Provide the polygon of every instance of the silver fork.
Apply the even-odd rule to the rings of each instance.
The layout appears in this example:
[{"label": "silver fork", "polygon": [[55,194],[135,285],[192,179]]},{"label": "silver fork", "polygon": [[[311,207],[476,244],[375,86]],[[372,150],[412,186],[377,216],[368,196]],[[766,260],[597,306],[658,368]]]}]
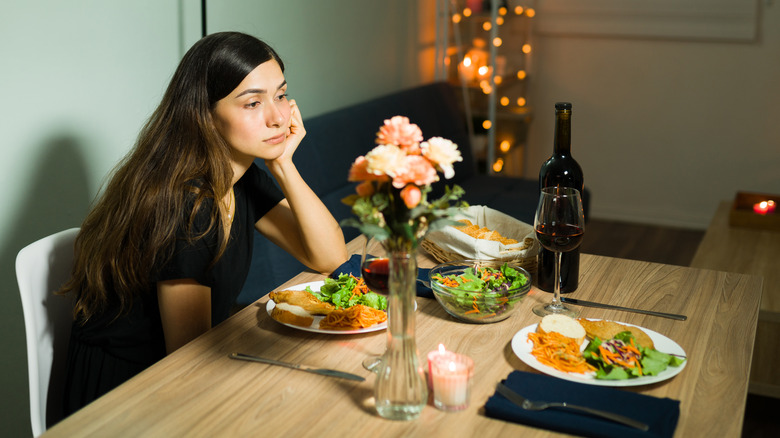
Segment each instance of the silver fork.
[{"label": "silver fork", "polygon": [[510,389],[500,382],[497,385],[497,391],[506,398],[523,409],[534,411],[542,410],[553,407],[564,408],[580,411],[594,415],[638,429],[645,431],[649,430],[649,426],[645,423],[614,413],[577,405],[573,405],[565,402],[554,402],[532,401],[525,398]]}]

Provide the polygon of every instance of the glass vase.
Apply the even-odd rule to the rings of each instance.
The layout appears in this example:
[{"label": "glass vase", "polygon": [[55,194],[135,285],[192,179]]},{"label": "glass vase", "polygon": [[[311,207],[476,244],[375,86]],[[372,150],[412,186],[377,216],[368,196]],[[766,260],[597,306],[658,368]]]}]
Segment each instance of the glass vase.
[{"label": "glass vase", "polygon": [[387,341],[386,350],[378,367],[375,385],[375,394],[376,408],[380,416],[394,420],[412,420],[418,418],[427,402],[428,394],[424,370],[419,359],[415,337],[415,312],[417,264],[413,250],[389,250],[389,285],[387,331]]}]

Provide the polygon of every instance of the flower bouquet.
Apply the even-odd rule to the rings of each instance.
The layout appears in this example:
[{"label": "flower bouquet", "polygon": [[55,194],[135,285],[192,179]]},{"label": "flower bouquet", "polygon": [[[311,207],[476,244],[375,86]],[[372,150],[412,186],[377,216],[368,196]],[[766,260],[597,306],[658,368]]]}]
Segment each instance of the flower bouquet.
[{"label": "flower bouquet", "polygon": [[349,172],[349,181],[359,182],[355,194],[343,199],[344,203],[351,206],[355,217],[343,221],[342,225],[358,227],[362,233],[383,243],[389,250],[400,249],[412,250],[416,248],[427,232],[455,223],[451,218],[468,205],[460,199],[464,192],[459,186],[445,187],[445,193],[441,198],[431,201],[427,199],[432,184],[439,180],[439,171],[448,179],[454,176],[453,164],[462,160],[458,146],[449,140],[437,136],[423,142],[422,131],[406,117],[396,116],[386,121],[377,134],[377,146],[365,155],[357,158]]},{"label": "flower bouquet", "polygon": [[376,409],[381,417],[398,420],[409,420],[418,418],[427,402],[427,384],[416,347],[414,309],[417,274],[417,266],[414,252],[428,231],[457,223],[452,218],[468,205],[460,199],[464,191],[458,186],[446,187],[443,197],[433,201],[428,200],[432,184],[439,180],[439,171],[448,179],[454,176],[453,163],[462,160],[460,152],[452,141],[439,137],[424,141],[420,128],[405,117],[397,116],[385,121],[377,134],[377,146],[365,155],[357,158],[349,170],[349,181],[358,182],[355,193],[342,201],[351,206],[355,217],[343,221],[342,225],[358,227],[363,234],[380,241],[388,253],[388,333],[386,350],[376,367],[375,396]]}]

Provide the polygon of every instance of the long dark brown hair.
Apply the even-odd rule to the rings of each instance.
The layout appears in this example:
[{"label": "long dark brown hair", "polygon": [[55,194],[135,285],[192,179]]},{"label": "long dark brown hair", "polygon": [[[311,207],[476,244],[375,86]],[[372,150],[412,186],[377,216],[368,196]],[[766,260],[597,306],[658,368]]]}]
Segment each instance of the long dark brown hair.
[{"label": "long dark brown hair", "polygon": [[184,225],[191,229],[194,217],[203,208],[209,208],[210,222],[207,230],[192,238],[197,239],[220,227],[221,244],[213,263],[223,254],[228,241],[230,224],[227,209],[222,200],[230,190],[233,174],[230,164],[231,149],[215,127],[211,113],[217,102],[232,92],[252,70],[266,61],[276,60],[284,72],[284,65],[275,51],[265,43],[249,35],[233,32],[211,34],[197,42],[183,57],[158,107],[142,129],[134,147],[115,169],[112,177],[83,223],[75,243],[75,262],[71,278],[59,293],[75,293],[74,318],[82,322],[105,309],[110,300],[119,303],[118,316],[129,310],[135,297],[149,289],[150,278],[172,255],[178,227]]}]

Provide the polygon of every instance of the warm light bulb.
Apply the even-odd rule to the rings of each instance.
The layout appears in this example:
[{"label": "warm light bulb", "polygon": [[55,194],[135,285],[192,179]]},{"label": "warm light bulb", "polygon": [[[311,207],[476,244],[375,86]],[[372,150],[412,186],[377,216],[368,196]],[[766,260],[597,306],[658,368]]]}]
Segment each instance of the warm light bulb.
[{"label": "warm light bulb", "polygon": [[494,77],[494,83],[497,85],[501,84],[503,80],[502,77],[497,75],[497,76]]},{"label": "warm light bulb", "polygon": [[524,8],[521,6],[516,6],[514,9],[514,13],[517,15],[522,15],[524,11]]},{"label": "warm light bulb", "polygon": [[532,49],[530,44],[527,43],[522,46],[522,52],[527,54],[531,52]]},{"label": "warm light bulb", "polygon": [[502,17],[497,17],[496,20],[497,25],[499,25],[499,26],[504,24],[504,18]]},{"label": "warm light bulb", "polygon": [[508,140],[505,140],[500,143],[499,148],[501,151],[505,153],[509,151],[510,150],[511,144]]},{"label": "warm light bulb", "polygon": [[510,100],[508,97],[504,96],[500,98],[500,104],[503,106],[508,106],[510,101]]},{"label": "warm light bulb", "polygon": [[492,167],[493,171],[497,173],[501,172],[503,168],[503,163],[504,165],[503,159],[499,158],[494,163]]},{"label": "warm light bulb", "polygon": [[489,120],[484,120],[482,124],[482,127],[487,130],[489,130],[492,126],[492,122]]},{"label": "warm light bulb", "polygon": [[492,28],[492,24],[488,21],[484,21],[482,26],[483,28],[483,30],[488,31]]},{"label": "warm light bulb", "polygon": [[503,7],[500,7],[498,11],[499,15],[506,15],[507,11],[507,8],[502,6]]},{"label": "warm light bulb", "polygon": [[[492,93],[492,87],[488,84],[486,84],[482,86],[482,90],[484,94],[489,95]],[[486,80],[485,82],[487,82]]]},{"label": "warm light bulb", "polygon": [[472,61],[470,57],[469,56],[465,56],[463,60],[463,63],[464,67],[470,67],[472,63]]},{"label": "warm light bulb", "polygon": [[488,74],[489,72],[489,67],[487,66],[481,66],[478,68],[478,72],[480,76],[484,76]]},{"label": "warm light bulb", "polygon": [[[500,47],[502,44],[502,40],[500,37],[496,37],[493,41],[493,45],[496,47]],[[529,46],[529,51],[530,53],[530,44]],[[524,52],[527,53],[529,53],[528,52]]]},{"label": "warm light bulb", "polygon": [[468,17],[472,15],[472,10],[470,8],[466,7],[463,11],[463,16]]},{"label": "warm light bulb", "polygon": [[517,78],[520,80],[522,80],[526,78],[526,74],[525,70],[519,70],[517,73]]},{"label": "warm light bulb", "polygon": [[456,13],[452,15],[452,22],[456,24],[460,23],[462,19],[462,17],[460,14]]},{"label": "warm light bulb", "polygon": [[535,16],[535,10],[532,8],[527,8],[525,12],[528,17],[530,18]]},{"label": "warm light bulb", "polygon": [[526,104],[526,99],[523,97],[519,97],[517,100],[517,105],[521,107],[525,106]]}]

